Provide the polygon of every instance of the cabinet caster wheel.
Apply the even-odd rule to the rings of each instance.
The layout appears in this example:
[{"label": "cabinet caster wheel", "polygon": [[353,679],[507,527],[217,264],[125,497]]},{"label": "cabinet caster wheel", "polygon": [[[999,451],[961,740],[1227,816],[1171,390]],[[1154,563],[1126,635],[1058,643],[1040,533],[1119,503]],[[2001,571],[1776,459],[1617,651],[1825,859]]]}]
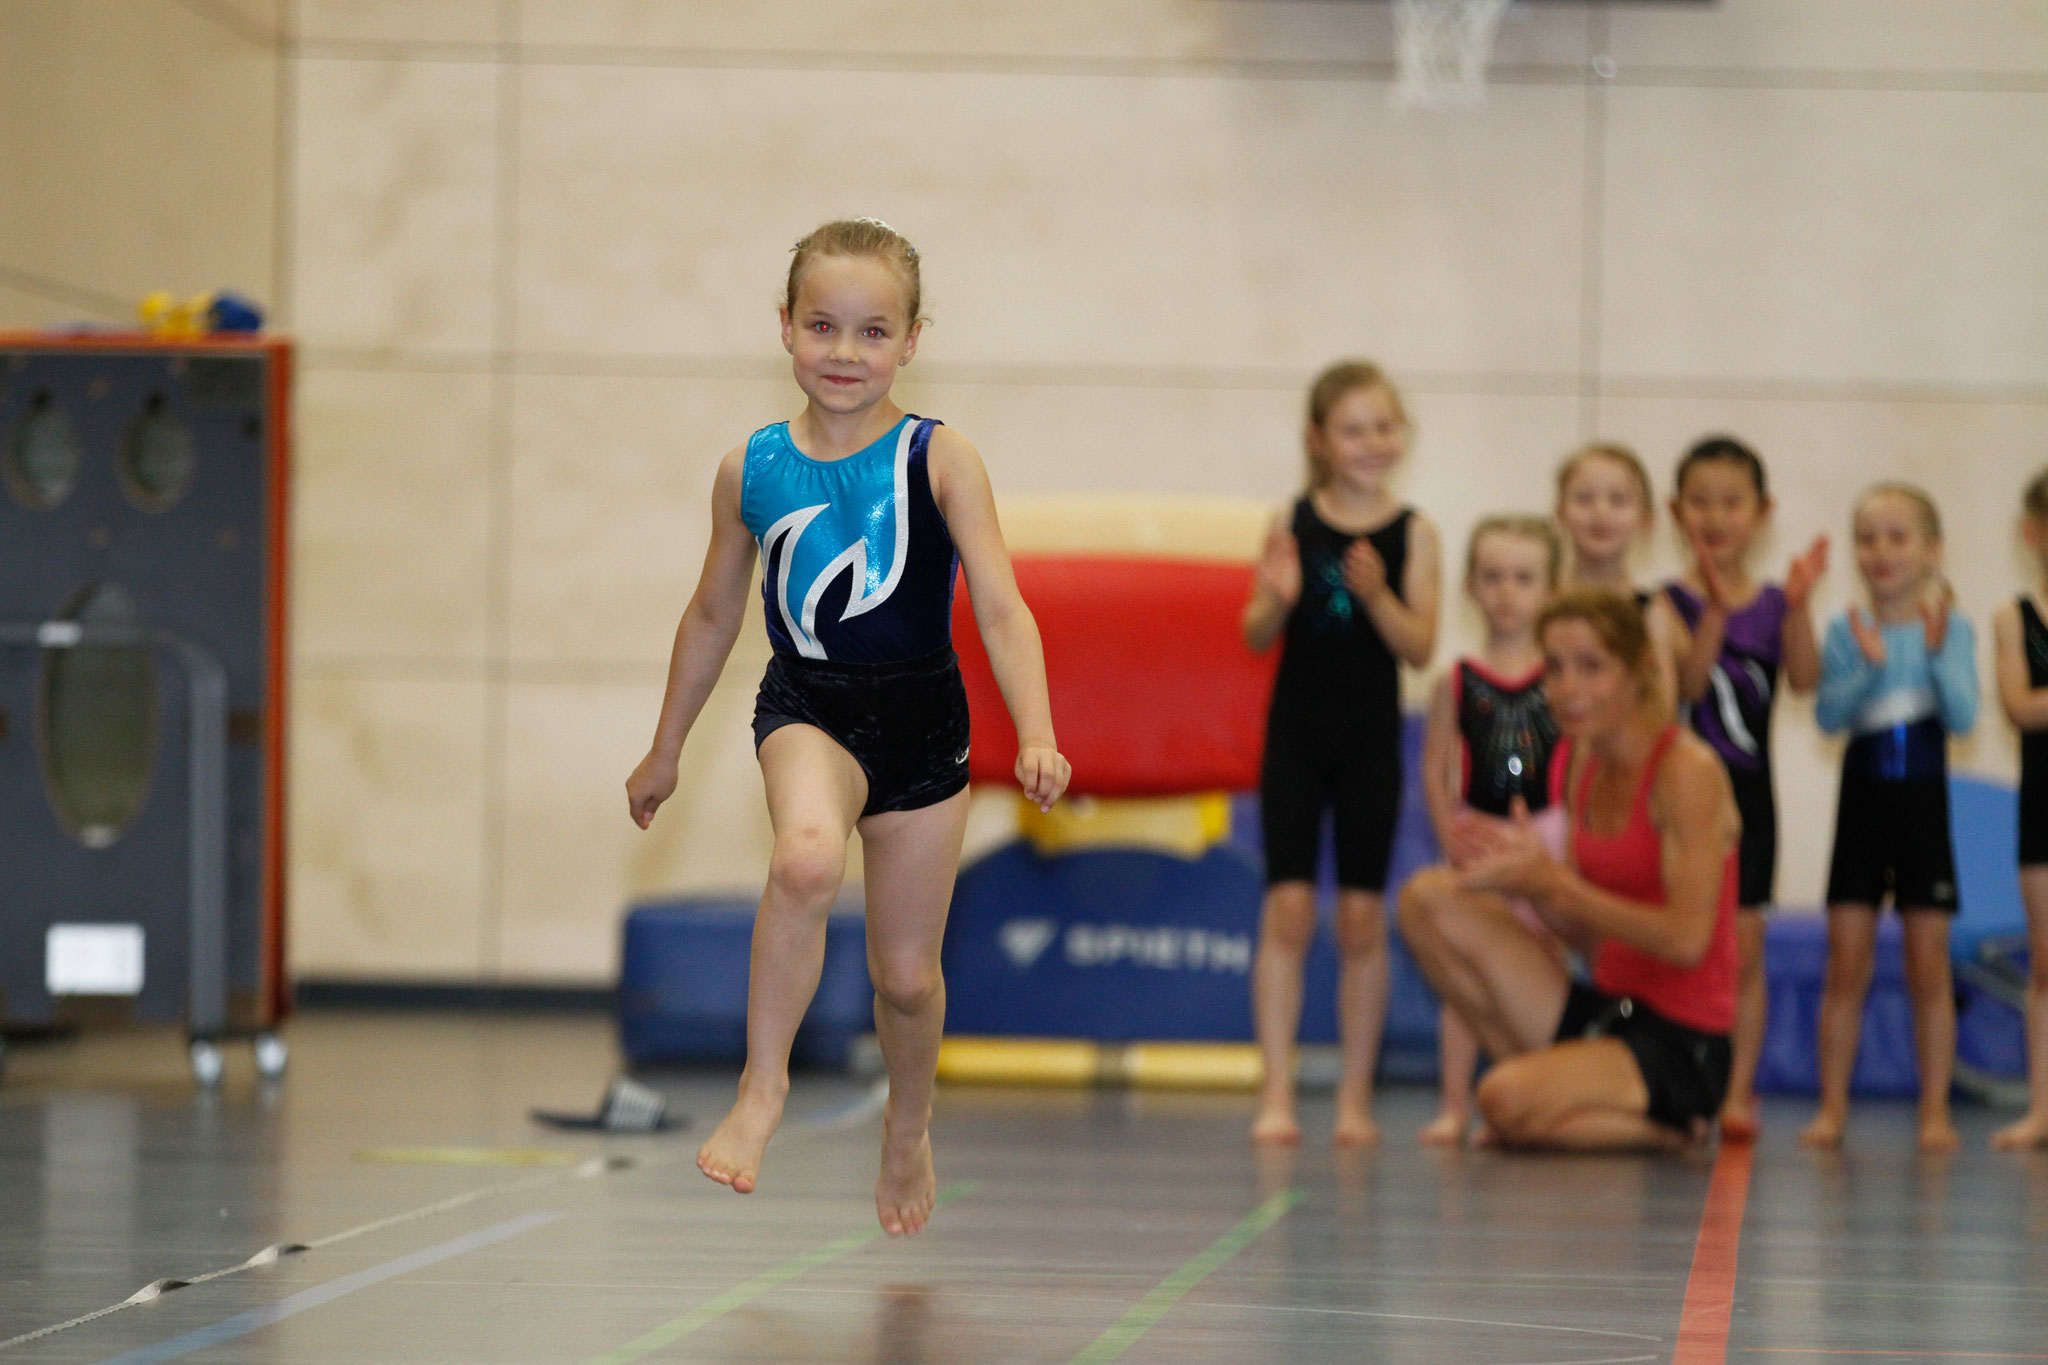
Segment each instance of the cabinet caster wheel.
[{"label": "cabinet caster wheel", "polygon": [[256,1067],[262,1080],[275,1081],[282,1077],[287,1067],[289,1052],[286,1042],[271,1031],[257,1034],[253,1044]]},{"label": "cabinet caster wheel", "polygon": [[194,1039],[190,1045],[190,1057],[194,1079],[203,1089],[213,1090],[220,1083],[224,1069],[224,1059],[218,1044],[209,1039]]}]

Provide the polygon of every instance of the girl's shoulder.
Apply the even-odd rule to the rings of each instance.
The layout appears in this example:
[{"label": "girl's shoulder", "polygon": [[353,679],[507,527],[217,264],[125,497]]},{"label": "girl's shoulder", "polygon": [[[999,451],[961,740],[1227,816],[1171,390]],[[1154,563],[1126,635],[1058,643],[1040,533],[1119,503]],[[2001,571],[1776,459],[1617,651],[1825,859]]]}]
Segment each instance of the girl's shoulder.
[{"label": "girl's shoulder", "polygon": [[2023,628],[2030,624],[2029,617],[2038,622],[2043,620],[2039,607],[2026,592],[2000,602],[1992,614],[1993,627],[2001,636],[2012,635],[2015,639]]}]

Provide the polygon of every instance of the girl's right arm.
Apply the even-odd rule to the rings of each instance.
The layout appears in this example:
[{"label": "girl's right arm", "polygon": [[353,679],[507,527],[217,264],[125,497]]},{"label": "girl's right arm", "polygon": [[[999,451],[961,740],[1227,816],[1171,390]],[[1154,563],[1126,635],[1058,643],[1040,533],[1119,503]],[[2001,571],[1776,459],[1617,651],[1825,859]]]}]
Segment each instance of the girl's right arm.
[{"label": "girl's right arm", "polygon": [[2006,602],[1994,617],[1994,630],[1997,686],[2003,709],[2013,724],[2023,732],[2048,729],[2048,687],[2032,688],[2026,660],[2024,634],[2017,602]]},{"label": "girl's right arm", "polygon": [[1246,643],[1254,652],[1263,653],[1277,640],[1302,590],[1299,549],[1283,515],[1276,518],[1269,531],[1256,568],[1252,592],[1242,615],[1241,630]]},{"label": "girl's right arm", "polygon": [[[1725,642],[1729,614],[1728,595],[1718,568],[1705,550],[1695,544],[1696,569],[1702,586],[1700,619],[1688,632],[1677,655],[1675,669],[1677,698],[1687,703],[1698,703],[1704,699],[1711,684],[1711,676]],[[1661,603],[1676,616],[1669,591],[1660,590],[1653,604]]]},{"label": "girl's right arm", "polygon": [[1644,612],[1646,628],[1650,641],[1659,700],[1667,711],[1675,711],[1679,700],[1680,678],[1680,660],[1690,652],[1692,645],[1691,634],[1666,592],[1653,593]]},{"label": "girl's right arm", "polygon": [[1829,624],[1822,653],[1822,669],[1815,702],[1815,721],[1824,732],[1837,733],[1847,728],[1857,712],[1876,690],[1882,681],[1884,666],[1871,660],[1857,641],[1846,617],[1839,617]]},{"label": "girl's right arm", "polygon": [[1457,724],[1455,686],[1457,667],[1454,663],[1452,670],[1440,679],[1432,691],[1424,735],[1422,786],[1427,811],[1443,857],[1454,867],[1465,861],[1454,850],[1457,802],[1454,794],[1461,742]]},{"label": "girl's right arm", "polygon": [[756,548],[740,516],[740,495],[745,450],[742,446],[728,453],[718,468],[712,495],[712,532],[699,584],[684,612],[676,632],[664,696],[653,744],[626,783],[631,817],[643,830],[650,825],[656,810],[675,791],[680,750],[715,685],[741,628]]}]

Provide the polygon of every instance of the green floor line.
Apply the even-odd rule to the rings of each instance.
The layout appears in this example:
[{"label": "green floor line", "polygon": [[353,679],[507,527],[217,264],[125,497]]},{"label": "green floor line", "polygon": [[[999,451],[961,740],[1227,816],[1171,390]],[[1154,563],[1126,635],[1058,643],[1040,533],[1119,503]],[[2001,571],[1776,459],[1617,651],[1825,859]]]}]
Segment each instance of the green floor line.
[{"label": "green floor line", "polygon": [[1071,1360],[1070,1365],[1093,1365],[1116,1360],[1202,1280],[1233,1258],[1300,1203],[1305,1196],[1298,1190],[1287,1190],[1268,1199],[1209,1246],[1152,1289],[1117,1322]]},{"label": "green floor line", "polygon": [[[863,1231],[850,1234],[762,1272],[626,1344],[586,1361],[582,1365],[629,1365],[694,1332],[718,1318],[814,1268],[851,1253],[886,1235],[878,1224]],[[934,1206],[971,1195],[979,1182],[960,1182],[939,1190]]]}]

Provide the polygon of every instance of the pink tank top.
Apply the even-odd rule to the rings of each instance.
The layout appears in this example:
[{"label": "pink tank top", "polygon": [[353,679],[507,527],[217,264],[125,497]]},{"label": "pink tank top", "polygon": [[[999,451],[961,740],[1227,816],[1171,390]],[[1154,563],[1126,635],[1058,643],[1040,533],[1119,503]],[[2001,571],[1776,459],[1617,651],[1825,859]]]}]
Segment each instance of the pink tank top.
[{"label": "pink tank top", "polygon": [[[1601,939],[1593,955],[1593,984],[1606,995],[1634,997],[1668,1019],[1701,1032],[1725,1035],[1732,1031],[1735,1013],[1737,860],[1731,848],[1725,867],[1712,941],[1704,958],[1694,967],[1680,967],[1613,938]],[[1650,794],[1660,763],[1679,732],[1675,725],[1667,728],[1652,750],[1622,830],[1609,836],[1588,829],[1583,794],[1598,765],[1591,754],[1569,806],[1571,850],[1579,872],[1591,883],[1615,895],[1646,904],[1662,905],[1666,897],[1661,868],[1661,839],[1649,815]],[[1571,762],[1570,740],[1559,746],[1551,767],[1554,795],[1561,794]]]}]

